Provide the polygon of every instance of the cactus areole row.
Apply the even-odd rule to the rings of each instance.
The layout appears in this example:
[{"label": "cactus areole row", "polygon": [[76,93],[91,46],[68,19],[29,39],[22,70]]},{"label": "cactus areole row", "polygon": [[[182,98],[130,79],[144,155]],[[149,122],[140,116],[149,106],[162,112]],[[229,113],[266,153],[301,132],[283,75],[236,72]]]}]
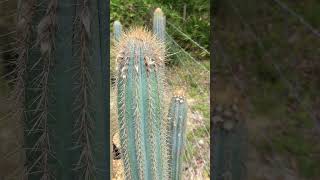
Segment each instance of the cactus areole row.
[{"label": "cactus areole row", "polygon": [[165,18],[160,8],[155,10],[153,21],[153,33],[141,28],[133,28],[126,33],[121,34],[121,25],[119,21],[114,22],[114,29],[116,45],[117,81],[116,85],[117,93],[117,105],[122,159],[125,171],[126,179],[140,180],[163,179],[180,179],[181,175],[181,160],[183,149],[187,108],[186,103],[184,98],[180,96],[173,97],[169,109],[169,113],[165,113],[164,89],[165,72],[164,74],[165,62]]},{"label": "cactus areole row", "polygon": [[12,174],[12,179],[47,180],[55,179],[60,180],[83,180],[107,179],[110,161],[108,159],[110,149],[107,136],[109,131],[108,112],[106,108],[108,91],[106,78],[108,65],[106,61],[108,50],[107,36],[110,32],[105,32],[107,25],[105,18],[107,14],[107,1],[96,0],[92,1],[84,0],[47,0],[43,1],[35,0],[19,0],[17,23],[17,57],[14,72],[17,78],[13,80],[13,90],[11,94],[12,110],[9,118],[19,118],[25,127],[25,138],[24,146],[26,157],[24,169],[18,170],[16,174]]}]

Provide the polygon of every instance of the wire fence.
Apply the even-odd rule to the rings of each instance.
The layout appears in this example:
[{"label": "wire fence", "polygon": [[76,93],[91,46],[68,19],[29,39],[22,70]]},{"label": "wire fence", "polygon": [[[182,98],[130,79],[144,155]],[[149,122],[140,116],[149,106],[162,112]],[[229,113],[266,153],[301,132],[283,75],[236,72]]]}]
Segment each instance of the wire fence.
[{"label": "wire fence", "polygon": [[308,22],[303,18],[303,16],[299,14],[289,7],[288,5],[283,2],[279,0],[270,0],[274,2],[281,7],[284,11],[289,13],[294,17],[298,19],[300,23],[313,33],[313,34],[319,38],[320,38],[320,34],[319,30],[318,30],[315,28]]}]

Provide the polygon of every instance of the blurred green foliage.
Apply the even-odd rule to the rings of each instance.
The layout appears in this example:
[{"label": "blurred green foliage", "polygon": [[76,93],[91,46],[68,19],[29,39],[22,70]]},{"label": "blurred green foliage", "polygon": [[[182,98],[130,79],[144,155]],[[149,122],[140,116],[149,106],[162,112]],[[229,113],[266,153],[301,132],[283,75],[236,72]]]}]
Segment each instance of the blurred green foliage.
[{"label": "blurred green foliage", "polygon": [[[208,50],[209,48],[210,20],[210,2],[207,0],[171,0],[167,1],[163,0],[148,0],[144,1],[134,0],[123,1],[119,0],[113,0],[110,2],[111,8],[111,14],[110,12],[111,23],[118,19],[124,25],[125,29],[129,28],[131,26],[139,26],[143,25],[149,28],[151,28],[152,15],[155,8],[160,7],[165,13],[167,21],[175,26],[192,39]],[[193,56],[199,60],[209,60],[209,55],[205,53],[198,47],[167,23],[167,31],[186,51],[190,52]],[[183,9],[186,4],[186,15],[184,20],[183,16]],[[112,29],[112,24],[110,24],[110,28]]]}]

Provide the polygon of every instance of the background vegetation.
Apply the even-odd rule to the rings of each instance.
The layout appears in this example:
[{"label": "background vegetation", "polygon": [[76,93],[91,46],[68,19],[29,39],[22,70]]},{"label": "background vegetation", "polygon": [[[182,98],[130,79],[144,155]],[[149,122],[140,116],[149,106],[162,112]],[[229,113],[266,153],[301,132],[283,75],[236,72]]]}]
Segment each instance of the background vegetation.
[{"label": "background vegetation", "polygon": [[[320,36],[311,30],[301,19],[311,25],[317,31],[320,27],[319,1],[314,0],[296,1],[283,0],[279,1],[273,0],[262,1],[248,0],[224,1],[219,1],[215,17],[214,44],[216,51],[214,68],[215,78],[213,94],[217,100],[217,104],[227,102],[234,103],[235,99],[240,99],[241,109],[248,124],[250,145],[249,152],[249,159],[247,165],[250,179],[320,179],[320,170],[319,117],[320,98],[319,91],[320,80],[319,76],[320,64],[319,60],[320,54]],[[228,95],[225,89],[232,89]],[[221,97],[229,95],[229,99]],[[282,8],[279,2],[287,8]]]},{"label": "background vegetation", "polygon": [[[147,0],[143,1],[133,0],[125,1],[117,0],[113,0],[110,2],[111,8],[110,18],[111,22],[116,20],[120,20],[126,28],[133,26],[144,25],[150,27],[152,18],[153,10],[157,7],[161,7],[165,13],[167,17],[168,22],[174,25],[179,28],[187,35],[208,50],[209,46],[210,22],[210,2],[207,0],[201,0],[197,1],[193,0],[171,0],[167,1],[161,0]],[[182,35],[178,32],[171,26],[167,22],[167,31],[185,49],[197,57],[202,60],[209,60],[209,55],[204,53],[195,45],[191,43],[186,37]],[[184,20],[183,16],[183,9],[185,4],[186,6],[186,15]],[[112,25],[110,23],[110,28]]]}]

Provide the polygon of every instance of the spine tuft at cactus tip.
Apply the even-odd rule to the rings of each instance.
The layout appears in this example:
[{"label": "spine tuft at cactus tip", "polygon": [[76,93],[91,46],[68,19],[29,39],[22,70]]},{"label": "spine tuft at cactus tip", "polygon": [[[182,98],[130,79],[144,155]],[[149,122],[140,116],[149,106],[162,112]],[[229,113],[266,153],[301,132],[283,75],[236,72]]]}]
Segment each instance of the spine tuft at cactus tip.
[{"label": "spine tuft at cactus tip", "polygon": [[158,8],[154,11],[153,20],[153,31],[154,33],[157,37],[158,38],[162,41],[165,42],[165,31],[166,19],[161,9],[159,8]]},{"label": "spine tuft at cactus tip", "polygon": [[135,28],[125,34],[117,46],[117,62],[118,70],[117,74],[118,118],[120,129],[121,152],[123,159],[125,172],[127,179],[168,179],[169,175],[168,168],[168,148],[166,140],[167,138],[167,124],[163,122],[163,102],[162,98],[163,80],[159,71],[159,67],[163,67],[164,63],[164,57],[165,49],[163,44],[151,33],[141,28]]},{"label": "spine tuft at cactus tip", "polygon": [[172,96],[171,102],[169,107],[168,120],[170,124],[169,131],[170,140],[169,138],[170,152],[170,158],[169,162],[170,168],[170,179],[175,180],[179,180],[181,179],[182,167],[182,158],[184,150],[185,138],[186,123],[187,111],[187,104],[185,98],[182,96],[177,95],[173,97]]},{"label": "spine tuft at cactus tip", "polygon": [[121,21],[115,21],[114,24],[114,39],[118,42],[120,40],[122,32],[122,26],[120,22]]}]

